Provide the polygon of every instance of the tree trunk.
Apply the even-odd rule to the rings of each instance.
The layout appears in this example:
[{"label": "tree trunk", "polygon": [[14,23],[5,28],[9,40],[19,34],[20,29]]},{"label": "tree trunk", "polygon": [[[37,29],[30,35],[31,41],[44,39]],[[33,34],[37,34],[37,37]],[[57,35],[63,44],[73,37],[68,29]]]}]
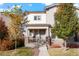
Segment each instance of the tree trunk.
[{"label": "tree trunk", "polygon": [[64,46],[66,50],[67,44],[66,40],[65,39]]},{"label": "tree trunk", "polygon": [[77,34],[79,33],[75,32],[75,34],[74,41],[78,42]]},{"label": "tree trunk", "polygon": [[69,38],[67,37],[65,38],[64,39],[65,43],[64,41],[64,50],[67,50],[67,44],[66,40]]}]

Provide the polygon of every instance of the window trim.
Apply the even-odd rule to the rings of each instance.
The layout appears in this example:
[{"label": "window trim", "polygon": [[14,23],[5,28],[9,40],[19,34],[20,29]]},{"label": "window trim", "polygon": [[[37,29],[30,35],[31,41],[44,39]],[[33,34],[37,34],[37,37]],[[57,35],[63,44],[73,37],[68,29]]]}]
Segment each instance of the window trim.
[{"label": "window trim", "polygon": [[41,20],[41,16],[39,15],[35,15],[34,18],[34,20]]}]

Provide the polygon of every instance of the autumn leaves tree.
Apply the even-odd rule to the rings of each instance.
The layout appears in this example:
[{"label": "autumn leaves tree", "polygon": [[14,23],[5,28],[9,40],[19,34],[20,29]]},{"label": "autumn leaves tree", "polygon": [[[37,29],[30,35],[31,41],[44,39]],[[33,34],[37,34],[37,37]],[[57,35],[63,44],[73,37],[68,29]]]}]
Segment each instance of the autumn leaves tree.
[{"label": "autumn leaves tree", "polygon": [[15,48],[18,46],[20,46],[24,44],[24,40],[23,42],[24,39],[22,29],[23,31],[22,25],[23,27],[23,24],[27,23],[27,18],[23,18],[26,16],[26,12],[22,11],[21,8],[22,7],[17,7],[17,5],[15,5],[15,6],[11,11],[7,11],[7,9],[4,13],[4,15],[9,17],[10,19],[9,26],[8,27],[9,33],[9,37],[10,39],[15,41]]},{"label": "autumn leaves tree", "polygon": [[22,36],[22,31],[21,26],[25,23],[27,23],[26,18],[24,21],[24,16],[26,16],[26,13],[21,10],[21,6],[19,9],[15,4],[15,6],[10,12],[6,11],[5,10],[5,15],[10,17],[11,19],[10,25],[9,28],[10,37],[13,39],[17,39],[22,37],[23,35]]},{"label": "autumn leaves tree", "polygon": [[13,48],[13,44],[12,40],[9,39],[8,28],[5,23],[7,22],[3,21],[4,20],[2,19],[7,20],[2,17],[0,17],[0,50],[8,50]]},{"label": "autumn leaves tree", "polygon": [[2,17],[0,17],[0,40],[2,40],[6,38],[7,36],[8,38],[8,30],[6,24],[5,26],[5,22],[4,22]]}]

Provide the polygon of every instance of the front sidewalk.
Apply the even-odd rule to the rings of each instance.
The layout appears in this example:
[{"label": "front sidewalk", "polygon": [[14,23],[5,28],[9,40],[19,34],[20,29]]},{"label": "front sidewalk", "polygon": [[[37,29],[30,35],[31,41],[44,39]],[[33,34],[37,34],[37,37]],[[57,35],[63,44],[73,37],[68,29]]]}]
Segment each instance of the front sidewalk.
[{"label": "front sidewalk", "polygon": [[49,53],[48,53],[46,45],[42,45],[44,46],[40,46],[39,49],[39,55],[37,56],[49,56]]}]

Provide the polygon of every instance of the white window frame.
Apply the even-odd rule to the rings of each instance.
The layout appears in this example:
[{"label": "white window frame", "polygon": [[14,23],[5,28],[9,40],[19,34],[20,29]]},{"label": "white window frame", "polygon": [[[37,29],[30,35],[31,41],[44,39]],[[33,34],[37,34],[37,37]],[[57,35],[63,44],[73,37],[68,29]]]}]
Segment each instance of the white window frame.
[{"label": "white window frame", "polygon": [[[41,16],[39,15],[35,15],[34,17],[34,21],[35,20],[41,20]],[[36,19],[35,18],[36,16]]]}]

